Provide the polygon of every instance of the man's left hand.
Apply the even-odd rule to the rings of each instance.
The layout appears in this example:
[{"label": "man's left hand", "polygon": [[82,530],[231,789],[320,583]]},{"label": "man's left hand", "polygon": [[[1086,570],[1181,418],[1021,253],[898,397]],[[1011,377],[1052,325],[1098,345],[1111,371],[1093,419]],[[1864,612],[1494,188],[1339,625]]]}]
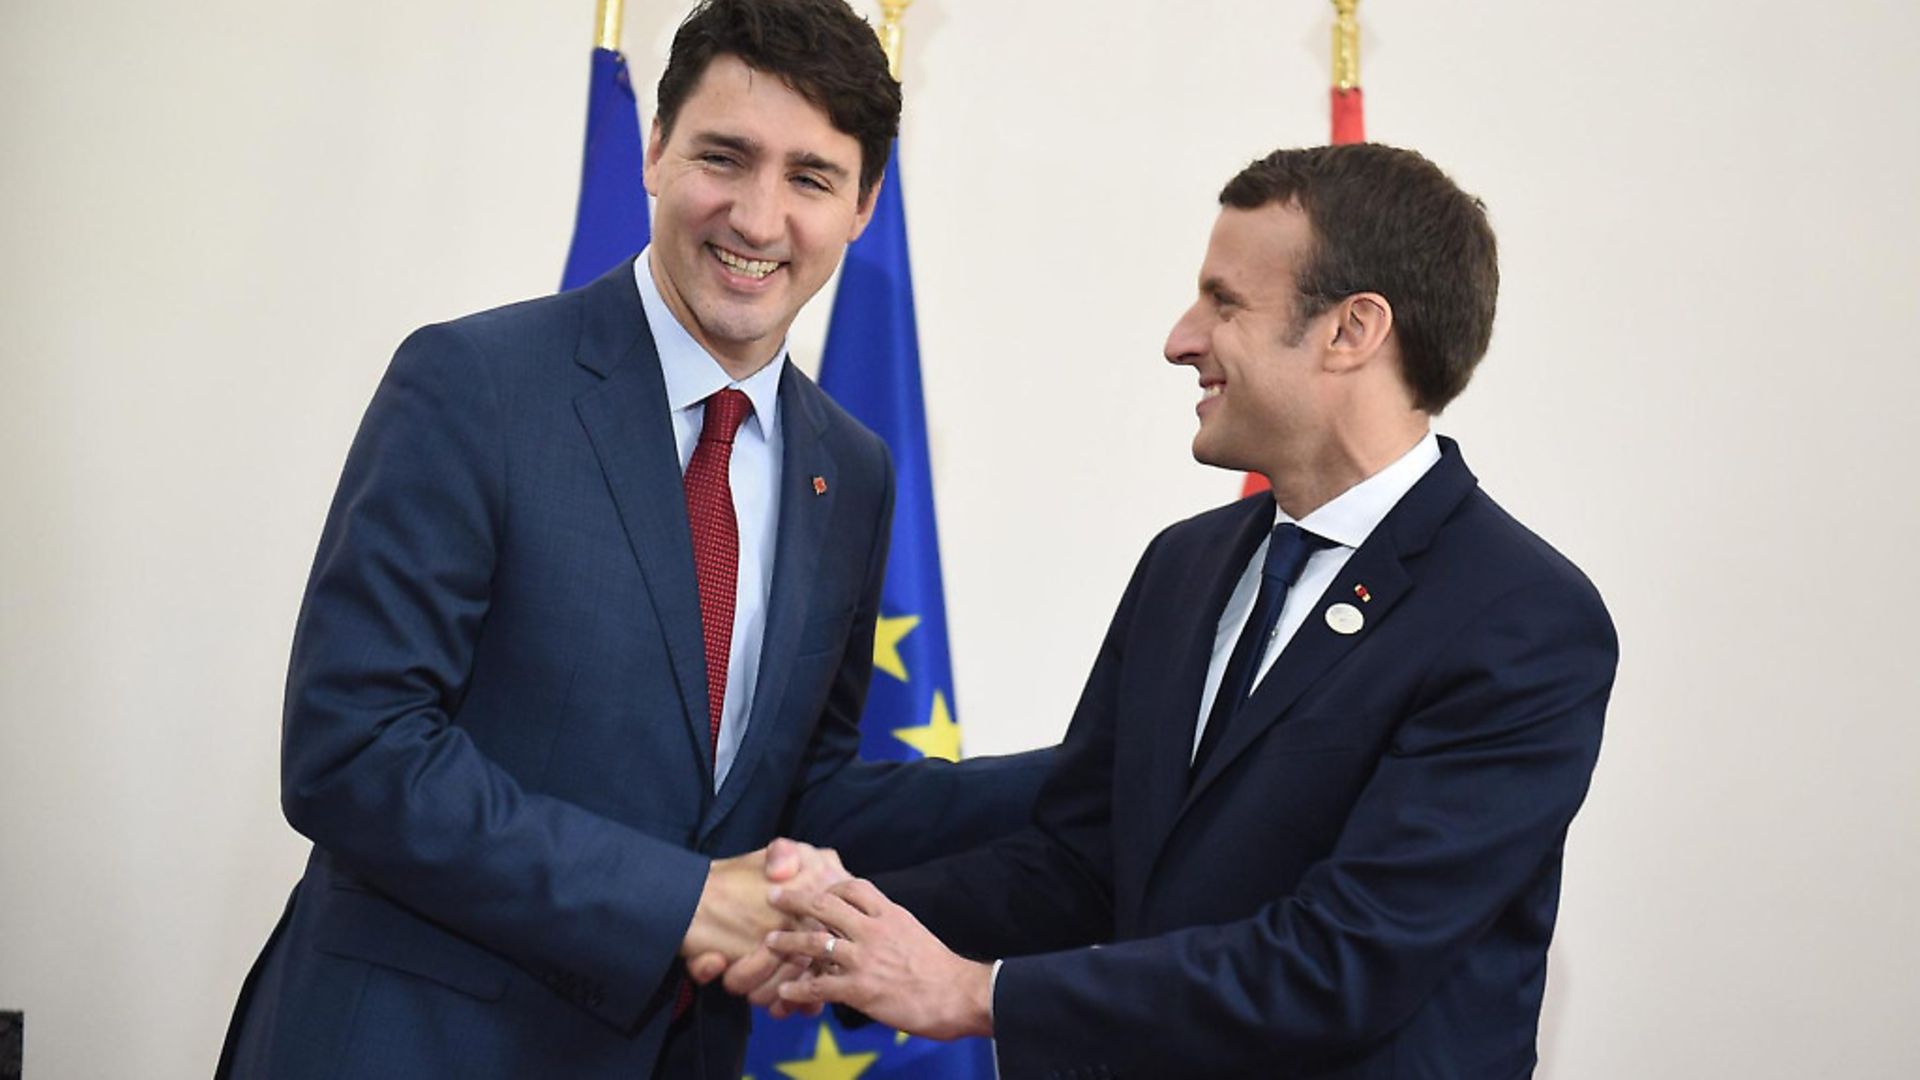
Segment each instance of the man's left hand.
[{"label": "man's left hand", "polygon": [[885,1024],[914,1035],[943,1040],[992,1033],[992,966],[956,956],[905,909],[891,902],[869,881],[855,879],[823,892],[782,891],[774,906],[797,918],[811,918],[825,928],[819,931],[776,931],[766,938],[770,949],[786,957],[811,962],[812,971],[779,987],[779,998],[793,1008],[815,1008],[828,1002],[848,1005]]}]

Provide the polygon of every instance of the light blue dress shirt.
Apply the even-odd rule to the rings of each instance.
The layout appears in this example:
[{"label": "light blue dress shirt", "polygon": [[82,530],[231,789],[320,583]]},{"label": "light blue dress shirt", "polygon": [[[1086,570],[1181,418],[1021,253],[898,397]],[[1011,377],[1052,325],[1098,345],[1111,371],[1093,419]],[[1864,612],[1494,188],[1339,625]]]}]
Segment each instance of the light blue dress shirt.
[{"label": "light blue dress shirt", "polygon": [[789,359],[784,341],[774,359],[747,379],[736,382],[671,313],[651,272],[650,247],[633,263],[637,287],[659,357],[682,473],[688,466],[704,421],[704,399],[729,386],[747,394],[753,410],[737,432],[729,466],[729,479],[739,530],[738,586],[721,726],[715,753],[714,790],[724,782],[743,739],[756,687],[776,550],[782,444],[778,395],[779,382]]}]

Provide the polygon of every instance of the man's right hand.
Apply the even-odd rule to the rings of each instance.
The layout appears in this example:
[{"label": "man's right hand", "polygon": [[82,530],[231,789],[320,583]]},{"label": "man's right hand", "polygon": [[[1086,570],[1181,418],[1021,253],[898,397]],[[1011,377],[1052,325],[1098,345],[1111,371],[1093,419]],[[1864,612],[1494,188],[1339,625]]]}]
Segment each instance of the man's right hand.
[{"label": "man's right hand", "polygon": [[783,919],[771,909],[767,899],[768,884],[765,877],[766,851],[762,850],[712,862],[697,907],[680,948],[681,956],[691,958],[710,953],[719,953],[732,960],[757,947],[760,939]]},{"label": "man's right hand", "polygon": [[763,964],[768,969],[753,979],[754,986],[767,979],[779,965],[764,949],[765,936],[772,930],[793,927],[793,921],[772,907],[768,895],[775,886],[815,892],[849,878],[834,851],[780,838],[763,850],[712,862],[701,898],[680,950],[692,977],[703,984],[718,977],[737,961],[755,952],[758,963],[747,965],[756,972]]}]

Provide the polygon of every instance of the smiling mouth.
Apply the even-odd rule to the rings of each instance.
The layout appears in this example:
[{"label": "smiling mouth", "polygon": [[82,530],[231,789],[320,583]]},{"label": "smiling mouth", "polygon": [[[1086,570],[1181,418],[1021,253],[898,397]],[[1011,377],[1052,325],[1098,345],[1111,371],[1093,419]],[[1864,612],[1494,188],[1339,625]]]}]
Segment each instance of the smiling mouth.
[{"label": "smiling mouth", "polygon": [[1214,383],[1201,386],[1203,401],[1212,399],[1221,395],[1224,391],[1224,383]]},{"label": "smiling mouth", "polygon": [[720,263],[735,273],[748,278],[757,280],[766,278],[783,264],[775,261],[750,259],[714,245],[708,245]]}]

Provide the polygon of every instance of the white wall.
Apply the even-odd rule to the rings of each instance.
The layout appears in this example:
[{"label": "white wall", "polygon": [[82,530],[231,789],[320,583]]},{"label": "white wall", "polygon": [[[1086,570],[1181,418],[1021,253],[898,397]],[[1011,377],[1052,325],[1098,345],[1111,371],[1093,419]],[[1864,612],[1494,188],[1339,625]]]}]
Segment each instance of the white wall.
[{"label": "white wall", "polygon": [[[1503,245],[1506,286],[1492,356],[1445,422],[1489,490],[1586,568],[1611,603],[1625,651],[1600,771],[1572,838],[1540,1074],[1554,1079],[1919,1075],[1920,734],[1915,493],[1920,177],[1913,102],[1920,99],[1920,10],[1893,0],[1619,0],[1606,4],[1366,2],[1366,82],[1372,136],[1421,148],[1489,202]],[[564,258],[577,174],[592,2],[260,3],[8,0],[0,20],[0,1007],[28,1011],[30,1078],[193,1077],[209,1073],[233,995],[295,876],[305,848],[277,816],[275,780],[280,679],[306,565],[354,424],[393,345],[415,324],[552,289]],[[1189,296],[1220,183],[1274,146],[1324,139],[1327,5],[1320,1],[922,0],[910,11],[906,167],[961,710],[976,752],[1054,741],[1134,557],[1159,525],[1229,497],[1236,481],[1189,461],[1193,376],[1159,361],[1160,341]],[[638,83],[652,84],[681,3],[633,3],[626,39]],[[827,305],[818,303],[796,343],[815,353]]]}]

